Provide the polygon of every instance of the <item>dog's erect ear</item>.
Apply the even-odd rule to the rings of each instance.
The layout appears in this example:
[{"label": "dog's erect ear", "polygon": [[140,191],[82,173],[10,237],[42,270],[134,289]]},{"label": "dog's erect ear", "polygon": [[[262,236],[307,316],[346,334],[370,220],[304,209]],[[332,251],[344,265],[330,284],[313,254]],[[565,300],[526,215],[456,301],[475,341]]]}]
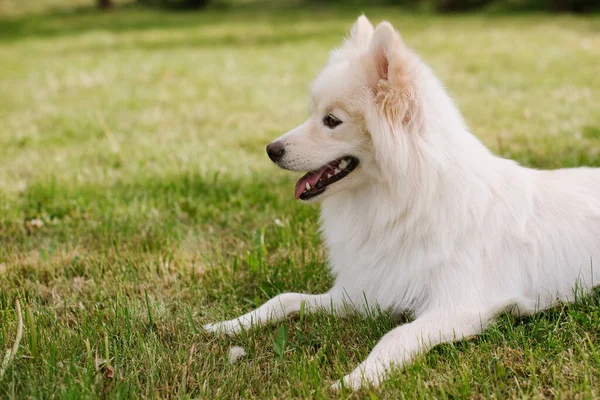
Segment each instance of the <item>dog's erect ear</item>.
[{"label": "dog's erect ear", "polygon": [[373,26],[365,16],[361,15],[354,24],[350,32],[350,36],[344,40],[342,46],[333,50],[330,55],[329,64],[332,64],[350,59],[356,55],[358,51],[367,50],[371,42],[374,30]]},{"label": "dog's erect ear", "polygon": [[389,22],[383,21],[377,27],[374,33],[370,48],[370,55],[375,63],[378,80],[379,79],[389,80],[392,85],[401,83],[406,77],[407,72],[407,67],[410,67],[412,63],[410,59],[410,52],[406,47],[400,36]]},{"label": "dog's erect ear", "polygon": [[406,123],[410,122],[415,115],[416,95],[414,81],[416,72],[420,63],[419,57],[405,45],[400,35],[388,21],[382,21],[375,29],[367,57],[370,59],[371,71],[370,85],[376,94],[378,102],[384,106],[386,112],[391,119],[399,117]]},{"label": "dog's erect ear", "polygon": [[350,45],[358,49],[367,49],[371,41],[374,31],[373,26],[364,14],[358,18],[354,24],[351,29],[350,37],[346,40],[345,45],[346,46]]}]

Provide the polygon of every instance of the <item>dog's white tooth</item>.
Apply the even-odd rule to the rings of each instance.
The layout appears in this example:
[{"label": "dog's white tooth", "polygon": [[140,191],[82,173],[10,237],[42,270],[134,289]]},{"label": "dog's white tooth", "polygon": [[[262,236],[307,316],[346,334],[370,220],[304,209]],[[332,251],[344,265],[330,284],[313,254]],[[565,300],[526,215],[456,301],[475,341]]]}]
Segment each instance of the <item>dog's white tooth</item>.
[{"label": "dog's white tooth", "polygon": [[333,176],[331,174],[327,174],[327,178],[331,178]]},{"label": "dog's white tooth", "polygon": [[341,169],[345,169],[348,165],[348,163],[345,159],[340,162],[339,167]]},{"label": "dog's white tooth", "polygon": [[310,190],[311,189],[311,185],[307,182],[305,186],[306,190]]},{"label": "dog's white tooth", "polygon": [[334,174],[339,174],[337,173],[341,172],[341,170],[337,168],[334,170]]}]

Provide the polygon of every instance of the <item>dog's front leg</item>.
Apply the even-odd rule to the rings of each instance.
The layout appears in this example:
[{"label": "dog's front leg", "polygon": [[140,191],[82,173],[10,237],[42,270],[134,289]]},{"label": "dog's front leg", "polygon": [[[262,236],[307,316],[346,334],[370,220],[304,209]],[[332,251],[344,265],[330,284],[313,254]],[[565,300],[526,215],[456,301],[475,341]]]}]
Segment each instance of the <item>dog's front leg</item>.
[{"label": "dog's front leg", "polygon": [[295,293],[283,293],[271,299],[258,308],[237,318],[212,324],[203,325],[205,329],[211,332],[222,333],[230,335],[236,334],[241,330],[253,326],[263,325],[270,321],[276,321],[284,319],[289,315],[299,311],[303,302],[305,302],[305,311],[313,311],[319,309],[329,309],[339,314],[343,312],[341,297],[330,293],[315,295]]},{"label": "dog's front leg", "polygon": [[350,390],[356,390],[362,386],[371,384],[377,386],[392,366],[402,367],[408,364],[420,353],[425,352],[437,344],[459,340],[478,333],[484,328],[488,318],[483,319],[488,313],[441,311],[431,312],[421,316],[414,321],[396,328],[385,335],[375,347],[364,362],[359,365],[354,371],[343,378],[343,383],[339,380],[331,386],[332,390],[340,390],[342,385]]}]

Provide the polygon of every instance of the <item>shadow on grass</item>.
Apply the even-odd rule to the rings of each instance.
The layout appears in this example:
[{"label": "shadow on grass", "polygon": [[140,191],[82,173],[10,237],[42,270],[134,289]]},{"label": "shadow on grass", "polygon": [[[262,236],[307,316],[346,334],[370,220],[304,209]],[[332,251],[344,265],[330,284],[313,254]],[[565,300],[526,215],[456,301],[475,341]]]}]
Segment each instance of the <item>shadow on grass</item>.
[{"label": "shadow on grass", "polygon": [[[298,206],[291,194],[291,187],[286,179],[254,173],[243,180],[220,174],[209,175],[181,172],[161,178],[147,177],[131,182],[118,182],[113,184],[75,186],[65,182],[41,181],[31,186],[17,203],[12,206],[13,218],[0,220],[0,259],[8,265],[10,270],[0,288],[17,288],[32,282],[50,287],[76,278],[91,279],[96,282],[115,280],[123,284],[147,282],[171,291],[175,286],[177,295],[190,299],[204,298],[205,305],[230,309],[244,304],[252,309],[282,291],[323,292],[329,287],[330,279],[323,259],[317,227],[317,211],[315,207]],[[290,189],[287,196],[275,189],[284,186]],[[42,221],[37,227],[31,224],[32,219]],[[170,265],[168,272],[161,265],[165,262]],[[171,274],[176,275],[176,282],[167,277]],[[275,222],[276,217],[286,222]],[[200,277],[197,268],[202,270]]]},{"label": "shadow on grass", "polygon": [[[242,180],[223,174],[206,175],[190,172],[182,172],[162,177],[141,177],[137,180],[129,182],[118,181],[110,184],[77,185],[70,182],[58,182],[54,180],[37,181],[28,187],[21,197],[20,204],[15,204],[11,207],[13,215],[20,214],[24,219],[43,218],[49,221],[63,222],[74,227],[84,223],[80,228],[83,234],[101,231],[106,234],[114,233],[126,237],[138,228],[138,223],[151,220],[153,214],[159,215],[152,224],[179,226],[187,224],[212,224],[216,227],[238,229],[230,224],[252,224],[258,215],[274,208],[288,209],[296,207],[303,217],[307,217],[307,207],[297,207],[290,195],[289,201],[284,201],[279,191],[265,189],[283,186],[282,179],[255,173]],[[3,231],[0,242],[19,242],[25,240],[18,231],[10,232]],[[157,249],[161,245],[157,242],[148,249]],[[166,229],[161,237],[169,236],[170,229]],[[86,224],[94,219],[102,224]],[[48,230],[53,230],[52,225],[48,225]],[[133,223],[131,227],[127,228],[128,223]]]},{"label": "shadow on grass", "polygon": [[[140,265],[141,270],[132,272],[131,280],[141,279],[148,274],[148,260],[168,259],[185,270],[191,268],[187,264],[198,258],[203,265],[219,265],[203,279],[213,282],[210,292],[227,292],[239,300],[240,296],[249,301],[262,292],[265,297],[276,293],[278,287],[301,289],[328,278],[323,272],[317,223],[317,208],[297,205],[291,194],[291,183],[281,176],[253,173],[242,179],[220,174],[202,175],[197,173],[181,172],[163,177],[143,177],[131,182],[120,182],[104,185],[75,185],[68,182],[40,181],[30,186],[20,199],[10,206],[12,215],[0,221],[0,258],[15,268],[10,280],[15,283],[32,278],[42,281],[50,281],[68,272],[75,263],[96,266],[85,269],[118,272],[121,264]],[[298,260],[306,248],[318,258],[305,263]],[[248,280],[234,281],[238,276],[251,276],[253,285],[248,285]],[[286,196],[278,188],[289,188]],[[276,217],[285,221],[285,225],[275,221]],[[34,225],[31,221],[42,221]]]}]

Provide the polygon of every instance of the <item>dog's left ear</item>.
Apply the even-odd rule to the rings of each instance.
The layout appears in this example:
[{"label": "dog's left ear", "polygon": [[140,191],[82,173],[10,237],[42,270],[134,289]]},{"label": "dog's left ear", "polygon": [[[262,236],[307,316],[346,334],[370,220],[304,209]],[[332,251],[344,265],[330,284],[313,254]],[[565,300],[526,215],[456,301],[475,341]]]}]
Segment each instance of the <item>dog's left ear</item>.
[{"label": "dog's left ear", "polygon": [[415,76],[420,64],[419,57],[405,45],[400,35],[389,22],[383,21],[376,27],[367,56],[370,69],[370,86],[376,94],[378,103],[382,105],[389,119],[399,119],[406,123],[411,122],[416,112],[416,105]]}]

